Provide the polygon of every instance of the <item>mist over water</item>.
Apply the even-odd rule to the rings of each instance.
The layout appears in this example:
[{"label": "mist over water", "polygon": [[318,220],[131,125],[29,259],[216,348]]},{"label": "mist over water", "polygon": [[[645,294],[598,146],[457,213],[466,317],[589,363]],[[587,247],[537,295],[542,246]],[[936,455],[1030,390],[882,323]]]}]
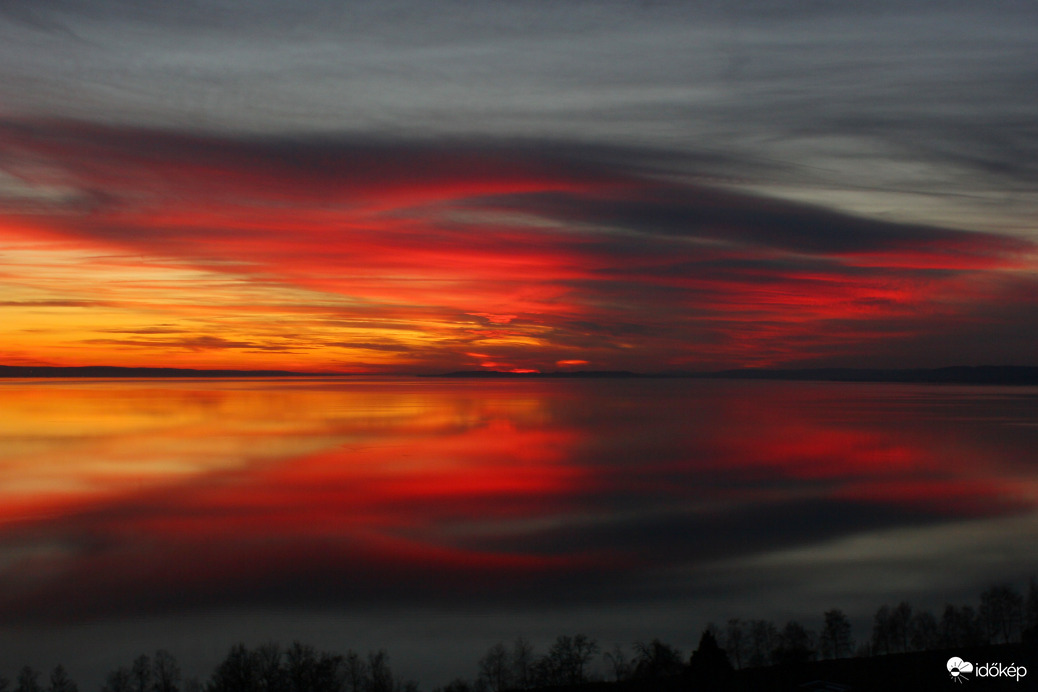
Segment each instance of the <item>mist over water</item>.
[{"label": "mist over water", "polygon": [[864,634],[873,610],[884,603],[906,600],[923,609],[971,600],[991,581],[1021,581],[1038,570],[1038,389],[1018,388],[681,380],[487,380],[342,378],[212,381],[149,380],[5,381],[0,386],[0,672],[10,677],[26,662],[46,671],[61,661],[86,688],[137,654],[167,647],[190,674],[205,675],[233,643],[302,640],[335,650],[388,648],[394,669],[428,687],[472,673],[479,655],[492,643],[522,634],[543,647],[559,633],[585,632],[606,647],[659,636],[689,652],[706,622],[741,618],[798,619],[817,629],[823,610],[842,607]]}]

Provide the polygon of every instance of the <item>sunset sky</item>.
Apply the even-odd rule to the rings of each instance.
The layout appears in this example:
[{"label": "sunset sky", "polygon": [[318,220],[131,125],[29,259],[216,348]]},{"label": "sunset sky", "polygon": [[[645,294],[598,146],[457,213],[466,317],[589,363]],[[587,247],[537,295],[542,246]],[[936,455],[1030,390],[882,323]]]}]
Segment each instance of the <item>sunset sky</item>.
[{"label": "sunset sky", "polygon": [[0,0],[0,365],[275,369],[356,377],[3,380],[0,384],[0,676],[62,664],[89,690],[137,654],[167,647],[201,681],[234,642],[301,641],[332,649],[387,650],[425,688],[471,672],[486,647],[522,634],[544,651],[556,635],[584,632],[608,646],[662,638],[690,653],[706,623],[738,618],[799,619],[814,629],[825,608],[845,608],[865,644],[876,607],[907,599],[920,610],[970,602],[992,580],[1022,584],[1038,572],[1038,389],[660,378],[411,378],[460,370],[669,372],[751,367],[924,367],[1038,364],[1038,2],[661,1]]},{"label": "sunset sky", "polygon": [[477,661],[493,643],[527,636],[541,656],[558,634],[584,632],[608,650],[657,637],[690,654],[706,623],[742,619],[796,620],[818,632],[824,610],[839,607],[850,615],[858,643],[868,643],[877,607],[905,601],[940,616],[945,603],[973,603],[990,583],[1024,584],[1038,572],[1038,482],[1034,454],[1038,441],[1036,388],[661,379],[485,380],[363,377],[348,378],[0,381],[0,674],[12,680],[24,664],[46,673],[62,663],[83,690],[98,690],[107,673],[159,648],[172,652],[189,676],[205,681],[232,644],[301,641],[338,652],[388,650],[395,670],[422,683],[423,691],[477,672]]},{"label": "sunset sky", "polygon": [[418,373],[465,369],[705,370],[730,367],[919,366],[1033,363],[1038,329],[1038,51],[1038,7],[1024,2],[865,3],[773,2],[342,2],[97,0],[0,3],[0,364],[231,367],[377,373]]}]

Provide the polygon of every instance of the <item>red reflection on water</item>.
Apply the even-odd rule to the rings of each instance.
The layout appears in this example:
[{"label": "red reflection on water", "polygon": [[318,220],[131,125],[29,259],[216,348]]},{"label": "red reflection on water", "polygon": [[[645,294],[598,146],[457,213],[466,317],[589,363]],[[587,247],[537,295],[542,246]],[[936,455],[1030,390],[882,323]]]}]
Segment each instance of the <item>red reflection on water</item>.
[{"label": "red reflection on water", "polygon": [[432,530],[441,521],[461,517],[471,521],[497,517],[524,516],[564,505],[587,471],[567,462],[575,437],[574,431],[521,429],[506,421],[492,420],[481,426],[436,434],[399,434],[360,445],[346,444],[330,450],[289,459],[221,479],[200,482],[164,499],[170,512],[142,519],[142,529],[180,533],[221,531],[227,533],[249,532],[266,536],[337,536],[360,532],[404,529]]},{"label": "red reflection on water", "polygon": [[[1023,425],[1003,429],[974,416],[978,404],[961,395],[957,409],[941,408],[947,390],[849,385],[667,381],[352,382],[4,383],[0,393],[7,416],[0,430],[5,455],[0,467],[0,619],[88,616],[227,603],[424,598],[464,599],[474,592],[502,599],[553,588],[564,599],[579,576],[585,584],[636,584],[654,569],[737,556],[765,528],[774,547],[916,521],[938,522],[1032,510],[1038,493],[1030,458],[1036,428]],[[732,534],[704,538],[721,521]]]}]

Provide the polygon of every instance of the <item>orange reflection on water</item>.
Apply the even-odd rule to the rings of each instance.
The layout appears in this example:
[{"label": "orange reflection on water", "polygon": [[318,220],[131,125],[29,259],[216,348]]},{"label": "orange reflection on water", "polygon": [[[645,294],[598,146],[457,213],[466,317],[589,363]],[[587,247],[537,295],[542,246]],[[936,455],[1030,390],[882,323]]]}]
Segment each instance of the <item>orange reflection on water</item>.
[{"label": "orange reflection on water", "polygon": [[0,468],[0,523],[30,518],[11,508],[39,504],[50,513],[156,489],[189,485],[210,489],[248,480],[246,487],[269,485],[280,490],[300,485],[315,493],[319,488],[342,487],[372,505],[374,490],[400,497],[448,495],[467,496],[516,492],[549,492],[573,474],[562,465],[574,431],[538,427],[545,417],[538,397],[519,392],[503,398],[429,387],[403,387],[393,382],[340,387],[326,383],[185,382],[70,381],[5,383],[0,388],[3,411],[0,433],[4,453]]},{"label": "orange reflection on water", "polygon": [[364,602],[375,600],[568,598],[595,590],[619,594],[666,570],[893,526],[936,523],[1033,511],[1038,495],[1031,452],[1035,443],[1034,397],[1010,395],[978,407],[975,392],[906,387],[680,381],[492,381],[361,379],[338,380],[142,381],[6,381],[0,390],[0,620],[73,617],[239,603]]},{"label": "orange reflection on water", "polygon": [[124,589],[219,592],[241,571],[251,572],[255,588],[271,579],[325,572],[333,574],[360,563],[384,581],[416,568],[449,571],[487,569],[515,572],[558,566],[568,558],[531,553],[468,549],[451,539],[458,523],[557,511],[566,505],[586,471],[569,462],[577,431],[549,421],[536,383],[489,395],[473,386],[447,387],[395,382],[70,382],[3,382],[0,394],[7,415],[0,433],[4,451],[0,472],[1,582],[7,586],[0,610],[11,609],[15,601],[32,604],[74,577],[77,592],[101,601]]}]

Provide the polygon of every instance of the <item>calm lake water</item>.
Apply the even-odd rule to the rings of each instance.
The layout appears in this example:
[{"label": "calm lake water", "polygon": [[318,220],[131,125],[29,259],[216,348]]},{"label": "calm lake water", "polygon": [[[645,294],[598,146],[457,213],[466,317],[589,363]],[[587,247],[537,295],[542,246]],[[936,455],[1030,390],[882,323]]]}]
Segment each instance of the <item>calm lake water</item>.
[{"label": "calm lake water", "polygon": [[920,609],[971,601],[992,581],[1023,583],[1038,567],[1038,389],[1026,388],[671,380],[350,379],[0,381],[0,673],[10,678],[27,662],[47,671],[61,661],[86,688],[139,653],[171,649],[189,674],[206,674],[233,643],[302,640],[340,651],[388,648],[392,668],[430,688],[458,675],[474,676],[476,660],[489,645],[522,634],[544,648],[557,634],[585,632],[607,647],[657,636],[690,652],[706,622],[742,618],[798,619],[817,630],[824,609],[843,608],[864,638],[876,607],[906,599]]}]

